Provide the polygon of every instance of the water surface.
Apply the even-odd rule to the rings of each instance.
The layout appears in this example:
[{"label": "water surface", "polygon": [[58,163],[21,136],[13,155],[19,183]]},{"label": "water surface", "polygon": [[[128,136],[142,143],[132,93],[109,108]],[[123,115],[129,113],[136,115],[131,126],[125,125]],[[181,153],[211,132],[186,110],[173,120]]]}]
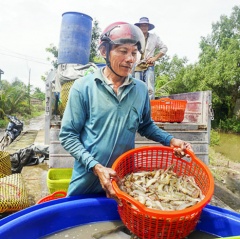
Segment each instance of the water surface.
[{"label": "water surface", "polygon": [[[56,239],[54,238],[61,239],[92,239],[96,238],[103,239],[129,239],[133,238],[129,235],[124,233],[122,234],[117,233],[112,233],[108,235],[103,232],[106,230],[113,229],[117,226],[123,225],[124,224],[120,221],[110,221],[106,222],[103,222],[91,223],[76,227],[75,227],[62,231],[56,233],[47,237],[43,237],[46,239]],[[214,236],[214,235],[198,231],[194,231],[187,237],[184,239],[214,239],[219,237]],[[102,236],[98,236],[94,237],[93,235],[97,235],[95,234],[102,234]]]},{"label": "water surface", "polygon": [[240,163],[240,134],[236,134],[220,133],[220,142],[218,146],[214,146],[214,150],[217,152],[222,154],[231,160],[231,161],[238,162]]}]

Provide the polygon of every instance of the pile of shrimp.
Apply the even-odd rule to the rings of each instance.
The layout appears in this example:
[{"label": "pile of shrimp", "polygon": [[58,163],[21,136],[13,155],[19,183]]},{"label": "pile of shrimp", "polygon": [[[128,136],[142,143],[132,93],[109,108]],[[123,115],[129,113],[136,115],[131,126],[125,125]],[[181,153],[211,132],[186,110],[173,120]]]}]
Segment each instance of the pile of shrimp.
[{"label": "pile of shrimp", "polygon": [[197,185],[193,176],[187,176],[185,175],[179,176],[172,170],[175,165],[171,165],[168,169],[162,169],[151,171],[144,171],[132,173],[125,176],[122,181],[122,186],[121,184],[120,189],[128,194],[136,200],[143,204],[149,208],[165,211],[170,211],[181,210],[193,206],[205,198],[201,190]]}]

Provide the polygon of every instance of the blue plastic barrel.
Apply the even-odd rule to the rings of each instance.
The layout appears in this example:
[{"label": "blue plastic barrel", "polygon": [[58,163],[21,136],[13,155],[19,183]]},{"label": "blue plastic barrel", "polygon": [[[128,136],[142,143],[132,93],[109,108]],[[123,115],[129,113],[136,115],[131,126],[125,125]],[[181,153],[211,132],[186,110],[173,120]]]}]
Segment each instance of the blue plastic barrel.
[{"label": "blue plastic barrel", "polygon": [[89,61],[91,41],[92,29],[92,18],[85,14],[77,12],[66,12],[62,14],[62,19],[60,37],[58,53],[58,64],[79,64],[86,65]]}]

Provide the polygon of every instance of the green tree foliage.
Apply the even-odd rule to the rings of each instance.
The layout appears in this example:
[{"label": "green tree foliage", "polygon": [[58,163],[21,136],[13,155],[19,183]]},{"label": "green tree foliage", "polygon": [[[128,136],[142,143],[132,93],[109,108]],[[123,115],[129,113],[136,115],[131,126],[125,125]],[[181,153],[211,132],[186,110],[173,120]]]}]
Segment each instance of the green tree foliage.
[{"label": "green tree foliage", "polygon": [[52,54],[52,57],[48,57],[47,60],[51,62],[52,65],[56,70],[58,65],[57,61],[58,55],[58,50],[56,46],[53,45],[55,44],[50,44],[50,45],[47,49],[46,47],[46,51]]},{"label": "green tree foliage", "polygon": [[[186,92],[181,82],[181,78],[185,70],[187,59],[185,58],[181,59],[176,56],[178,55],[175,55],[171,60],[169,56],[162,57],[158,62],[155,67],[156,87],[156,95],[157,97],[161,96],[165,96],[170,94],[177,93]],[[178,79],[180,79],[180,83],[178,83]]]},{"label": "green tree foliage", "polygon": [[[230,16],[231,17],[221,16],[219,21],[213,24],[212,25],[212,33],[206,37],[202,37],[200,41],[200,50],[199,61],[194,64],[185,64],[187,63],[186,59],[179,59],[175,55],[173,59],[167,58],[163,59],[156,68],[156,84],[157,92],[163,93],[168,92],[169,94],[207,90],[212,90],[212,100],[215,117],[214,126],[220,125],[220,121],[222,126],[225,120],[234,118],[234,109],[237,99],[240,98],[240,6],[235,6]],[[162,89],[166,89],[165,91],[161,92]],[[236,131],[237,127],[234,128]]]},{"label": "green tree foliage", "polygon": [[10,114],[14,114],[24,112],[28,112],[28,100],[27,102],[28,96],[28,89],[26,85],[18,79],[16,78],[11,85],[10,83],[9,83],[5,81],[2,82],[1,101],[1,109],[2,109],[4,113]]},{"label": "green tree foliage", "polygon": [[100,35],[101,29],[99,27],[99,22],[96,20],[94,20],[93,24],[91,40],[90,56],[89,61],[92,62],[96,62],[95,58],[96,58],[100,57],[98,55],[98,48]]},{"label": "green tree foliage", "polygon": [[34,92],[31,96],[31,97],[36,98],[41,100],[45,100],[45,93],[43,93],[39,87],[36,87],[34,90]]},{"label": "green tree foliage", "polygon": [[240,69],[239,65],[240,59],[240,7],[235,6],[230,17],[225,16],[221,16],[219,21],[212,25],[212,34],[201,40],[200,47],[202,51],[199,58],[199,64],[202,68],[203,74],[204,76],[202,84],[205,89],[211,89],[213,93],[213,103],[215,114],[217,120],[231,118],[234,116],[234,107],[238,98],[240,97]]},{"label": "green tree foliage", "polygon": [[[23,83],[22,81],[17,78],[15,78],[15,79],[11,84],[7,81],[2,80],[1,82],[0,99],[0,118],[2,118],[2,114],[24,115],[31,114],[29,105],[29,101],[28,86]],[[32,97],[33,97],[40,99],[44,99],[45,98],[44,94],[39,88],[35,88],[35,91]]]}]

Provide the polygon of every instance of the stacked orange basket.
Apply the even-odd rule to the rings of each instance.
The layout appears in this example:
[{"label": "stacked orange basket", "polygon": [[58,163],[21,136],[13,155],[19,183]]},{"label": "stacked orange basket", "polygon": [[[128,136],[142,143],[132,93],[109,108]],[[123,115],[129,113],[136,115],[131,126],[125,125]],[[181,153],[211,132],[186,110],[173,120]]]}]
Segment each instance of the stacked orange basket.
[{"label": "stacked orange basket", "polygon": [[185,100],[174,100],[167,98],[163,98],[156,100],[152,100],[150,101],[151,105],[151,115],[153,120],[157,122],[168,122],[172,123],[175,122],[179,123],[183,121],[184,117],[185,109],[186,109],[187,101]]},{"label": "stacked orange basket", "polygon": [[165,169],[174,164],[173,171],[179,176],[184,175],[193,176],[198,186],[201,190],[204,196],[204,199],[193,206],[182,210],[172,211],[164,211],[148,208],[134,199],[126,193],[120,190],[120,189],[115,181],[113,181],[113,187],[117,195],[121,200],[123,205],[117,207],[122,221],[131,232],[142,239],[181,239],[186,237],[195,229],[201,214],[202,210],[210,201],[214,191],[214,181],[211,173],[207,166],[190,151],[185,152],[191,157],[180,159],[175,156],[172,148],[163,146],[148,146],[131,150],[120,156],[115,162],[112,167],[121,179],[125,176],[133,172],[146,171],[152,171],[158,169]]}]

